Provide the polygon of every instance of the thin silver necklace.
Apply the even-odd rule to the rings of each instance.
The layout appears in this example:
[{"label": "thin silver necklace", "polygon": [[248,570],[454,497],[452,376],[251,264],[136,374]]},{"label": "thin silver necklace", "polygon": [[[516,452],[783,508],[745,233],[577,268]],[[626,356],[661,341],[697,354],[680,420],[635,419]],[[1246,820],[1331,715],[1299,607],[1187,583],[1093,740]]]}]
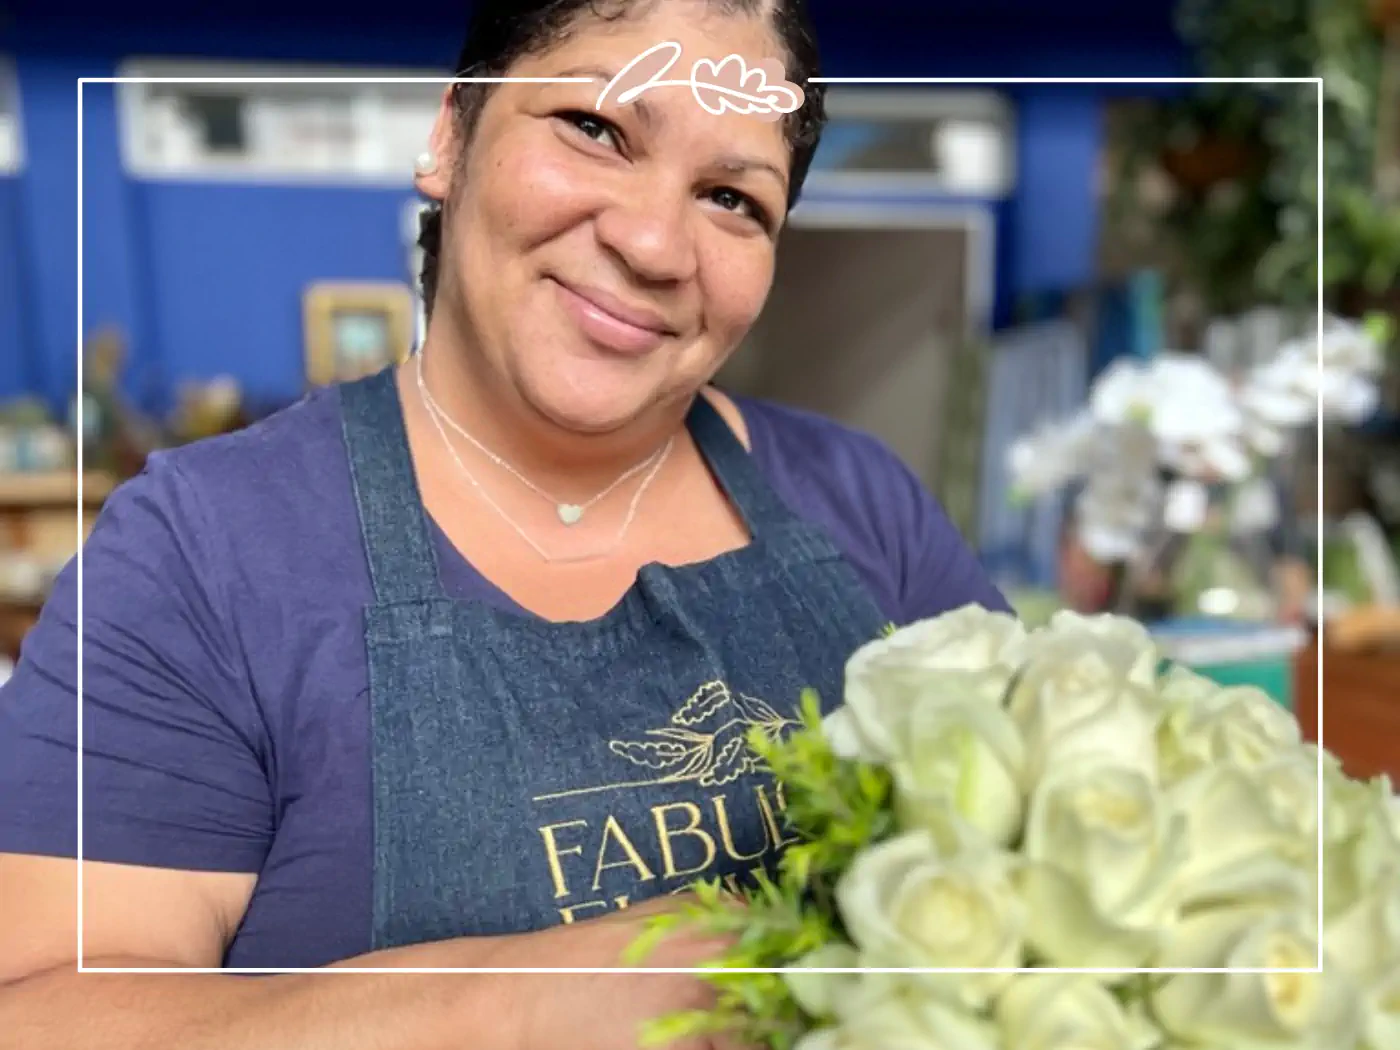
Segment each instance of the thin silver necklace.
[{"label": "thin silver necklace", "polygon": [[423,400],[435,417],[440,419],[497,465],[511,473],[526,486],[554,506],[557,515],[563,524],[572,526],[580,522],[587,510],[608,496],[620,486],[656,462],[661,450],[655,452],[644,461],[631,468],[601,492],[583,503],[576,503],[560,500],[537,485],[508,462],[487,448],[449,415],[434,399],[426,386],[422,369],[422,355],[421,350],[416,356],[417,383]]},{"label": "thin silver necklace", "polygon": [[560,556],[552,555],[531,537],[484,489],[463,462],[452,443],[443,424],[444,414],[429,398],[421,382],[421,365],[419,371],[419,387],[424,406],[448,451],[459,470],[488,505],[547,563],[566,563],[593,560],[609,556],[620,547],[634,520],[643,496],[655,479],[667,459],[674,444],[673,435],[654,458],[655,462],[634,495],[625,518],[612,542],[603,549],[579,555]]}]

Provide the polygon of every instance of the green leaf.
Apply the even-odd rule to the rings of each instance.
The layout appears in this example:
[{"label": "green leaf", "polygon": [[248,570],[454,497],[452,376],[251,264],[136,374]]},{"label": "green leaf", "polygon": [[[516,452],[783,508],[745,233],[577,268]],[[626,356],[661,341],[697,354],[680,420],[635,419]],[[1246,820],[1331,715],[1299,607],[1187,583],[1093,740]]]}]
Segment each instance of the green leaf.
[{"label": "green leaf", "polygon": [[1364,326],[1367,334],[1379,344],[1383,346],[1388,346],[1394,338],[1396,333],[1396,321],[1388,314],[1377,311],[1367,315],[1364,320]]},{"label": "green leaf", "polygon": [[681,1040],[728,1030],[734,1025],[734,1018],[727,1019],[716,1013],[705,1010],[689,1010],[670,1013],[647,1022],[643,1025],[640,1040],[642,1047],[663,1047]]},{"label": "green leaf", "polygon": [[685,923],[685,917],[679,913],[668,913],[653,917],[643,924],[642,932],[628,946],[621,955],[625,966],[638,967],[642,965],[647,957],[659,946],[660,942],[673,933]]}]

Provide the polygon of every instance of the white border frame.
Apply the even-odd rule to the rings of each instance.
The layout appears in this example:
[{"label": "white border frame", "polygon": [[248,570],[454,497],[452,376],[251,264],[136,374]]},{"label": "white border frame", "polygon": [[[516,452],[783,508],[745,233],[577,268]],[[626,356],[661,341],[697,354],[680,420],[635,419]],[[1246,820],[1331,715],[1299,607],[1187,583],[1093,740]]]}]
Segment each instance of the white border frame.
[{"label": "white border frame", "polygon": [[[83,548],[77,550],[77,840],[77,972],[190,974],[367,973],[549,973],[707,974],[715,971],[702,967],[517,967],[495,968],[461,967],[326,967],[278,968],[90,967],[84,966],[83,787]],[[1189,84],[1218,83],[1261,84],[1312,84],[1317,92],[1317,212],[1318,232],[1317,273],[1317,336],[1320,345],[1324,330],[1323,264],[1324,176],[1324,78],[978,78],[962,77],[824,78],[812,78],[815,84]],[[1252,974],[1323,973],[1323,773],[1324,723],[1323,680],[1324,652],[1323,624],[1319,623],[1317,670],[1318,826],[1318,963],[1316,967],[1272,968],[1033,968],[1015,967],[961,968],[812,968],[813,973],[1068,973],[1110,975],[1149,973],[1177,974],[1184,973]],[[77,93],[77,386],[83,383],[83,90],[86,83],[129,83],[162,78],[86,77],[76,79]],[[346,83],[367,82],[531,82],[535,83],[592,82],[592,78],[473,78],[469,77],[397,78],[300,77],[296,78],[165,78],[165,82],[266,82]],[[1318,507],[1322,506],[1323,406],[1319,382],[1317,467]],[[78,522],[81,536],[84,467],[81,447],[78,453]],[[791,968],[727,968],[730,973],[782,973]],[[1322,530],[1319,526],[1317,587],[1322,588]],[[82,399],[78,399],[77,428],[82,429]]]}]

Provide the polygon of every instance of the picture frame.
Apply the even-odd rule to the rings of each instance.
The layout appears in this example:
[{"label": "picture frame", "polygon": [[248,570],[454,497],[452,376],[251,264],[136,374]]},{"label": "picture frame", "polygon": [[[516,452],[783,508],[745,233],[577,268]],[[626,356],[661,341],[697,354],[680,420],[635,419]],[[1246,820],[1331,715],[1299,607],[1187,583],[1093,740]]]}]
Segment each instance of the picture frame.
[{"label": "picture frame", "polygon": [[302,300],[305,337],[305,373],[308,386],[322,386],[359,379],[406,360],[412,349],[415,332],[415,301],[408,285],[394,282],[318,282],[308,287]]}]

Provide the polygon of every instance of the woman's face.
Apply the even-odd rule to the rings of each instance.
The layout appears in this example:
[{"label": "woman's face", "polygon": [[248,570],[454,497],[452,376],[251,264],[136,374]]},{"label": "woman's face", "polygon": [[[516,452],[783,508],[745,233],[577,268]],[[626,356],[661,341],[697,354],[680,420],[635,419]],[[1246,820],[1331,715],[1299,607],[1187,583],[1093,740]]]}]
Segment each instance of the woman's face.
[{"label": "woman's face", "polygon": [[554,50],[521,60],[508,71],[511,76],[593,76],[591,84],[501,84],[486,104],[462,166],[454,165],[451,111],[445,107],[435,132],[441,167],[419,185],[431,197],[449,196],[434,320],[441,318],[475,349],[495,382],[553,423],[580,432],[604,433],[623,427],[656,406],[688,397],[712,377],[754,322],[771,287],[777,231],[785,215],[790,157],[779,123],[727,110],[721,116],[707,112],[685,86],[655,87],[623,106],[612,91],[600,111],[594,105],[608,80],[642,52],[666,40],[681,44],[682,54],[663,79],[686,80],[696,59],[741,55],[747,68],[783,54],[770,29],[760,20],[716,13],[700,0],[664,0],[644,13],[607,23],[586,18]]}]

